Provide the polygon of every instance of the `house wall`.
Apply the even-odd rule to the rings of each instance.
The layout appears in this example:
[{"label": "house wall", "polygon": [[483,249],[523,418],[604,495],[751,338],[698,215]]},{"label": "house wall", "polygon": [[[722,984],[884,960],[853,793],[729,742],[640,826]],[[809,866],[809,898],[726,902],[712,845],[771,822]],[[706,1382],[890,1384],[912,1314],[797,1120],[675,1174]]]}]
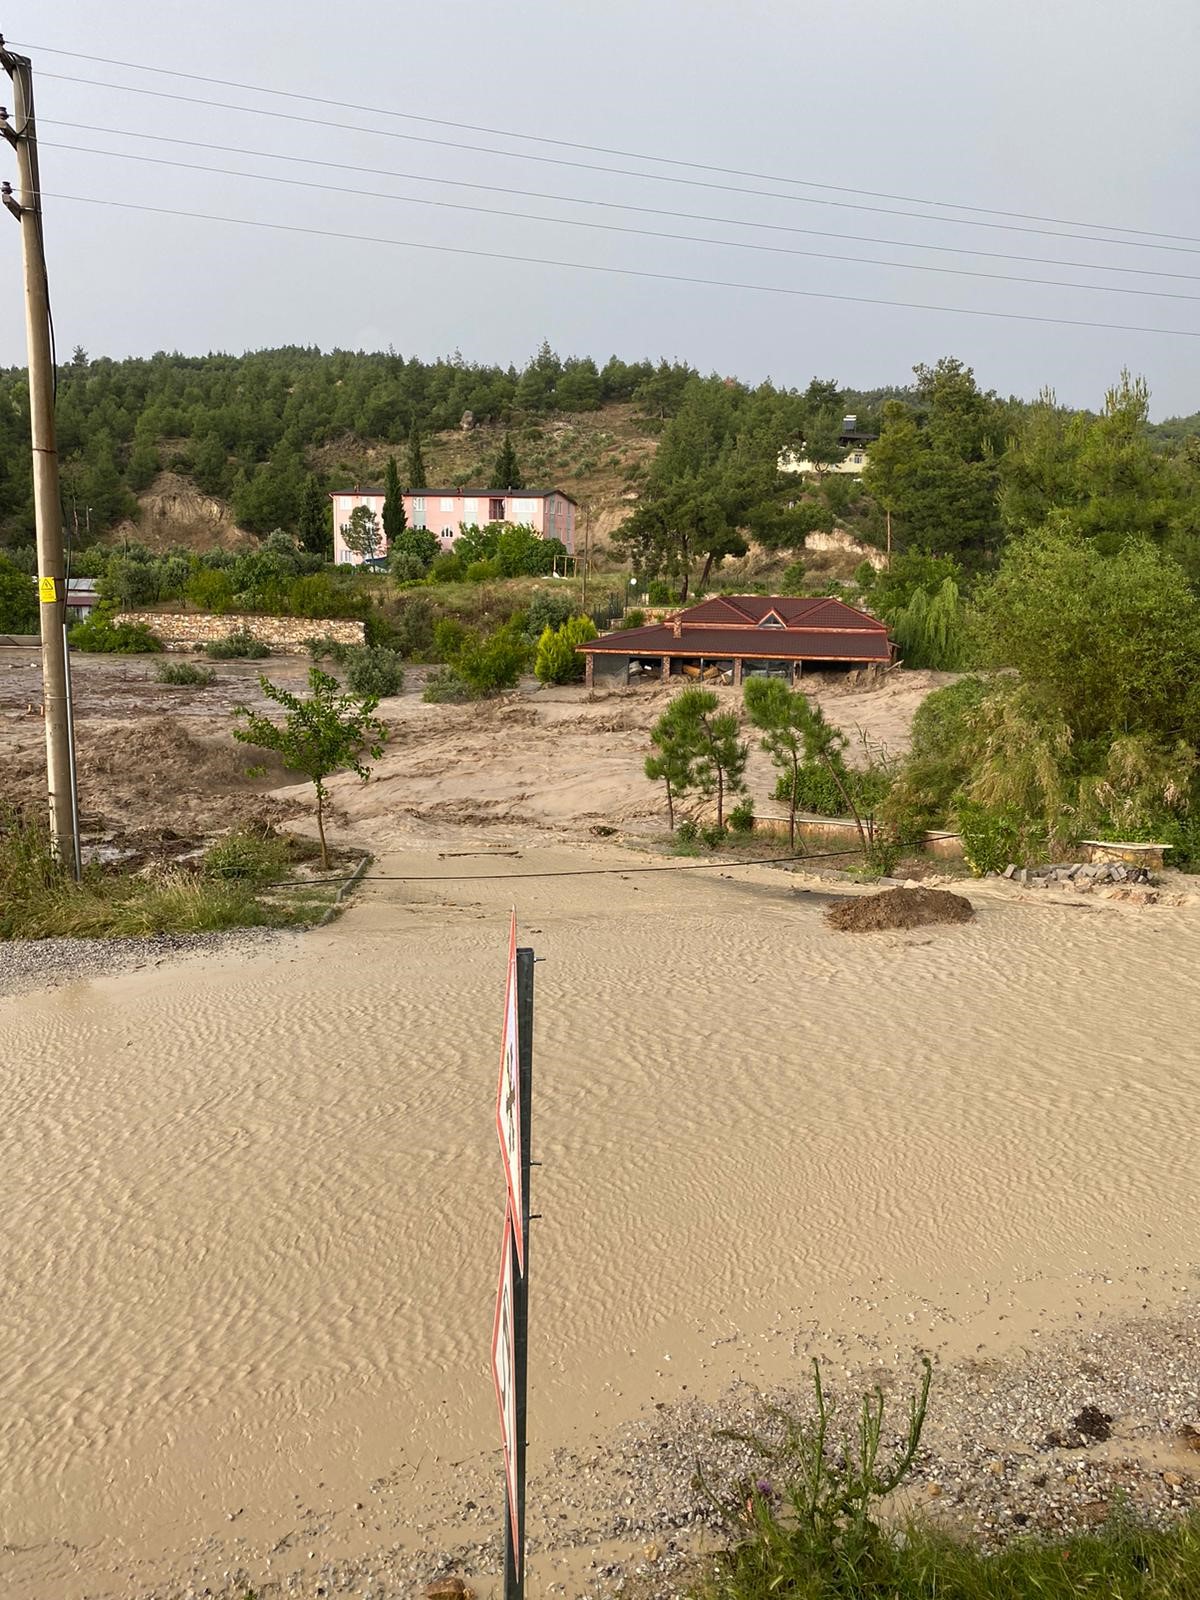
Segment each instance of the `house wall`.
[{"label": "house wall", "polygon": [[387,554],[387,541],[382,532],[382,517],[384,498],[383,494],[361,494],[353,490],[335,492],[333,496],[333,526],[334,562],[338,564],[358,564],[361,558],[346,547],[341,534],[341,527],[349,522],[352,511],[359,505],[366,505],[373,510],[380,525],[380,544],[378,555]]},{"label": "house wall", "polygon": [[779,455],[777,462],[778,471],[801,474],[815,474],[819,472],[827,472],[845,475],[861,476],[867,463],[867,451],[862,448],[855,448],[848,451],[845,459],[841,462],[819,468],[806,458],[798,455],[794,451],[786,450]]}]

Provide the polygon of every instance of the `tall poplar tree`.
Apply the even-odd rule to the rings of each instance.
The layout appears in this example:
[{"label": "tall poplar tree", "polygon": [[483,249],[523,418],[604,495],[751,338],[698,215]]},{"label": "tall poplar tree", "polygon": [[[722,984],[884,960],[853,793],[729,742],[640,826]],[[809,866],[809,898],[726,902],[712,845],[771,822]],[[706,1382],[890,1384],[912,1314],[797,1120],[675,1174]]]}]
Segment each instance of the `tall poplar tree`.
[{"label": "tall poplar tree", "polygon": [[304,483],[297,525],[298,537],[303,548],[312,554],[328,558],[330,553],[331,527],[331,512],[329,499],[322,491],[315,475],[309,474]]},{"label": "tall poplar tree", "polygon": [[524,480],[510,433],[505,433],[504,442],[493,469],[493,487],[511,491],[524,489]]},{"label": "tall poplar tree", "polygon": [[423,460],[421,433],[415,415],[409,433],[406,472],[406,486],[409,491],[422,490],[428,488],[425,464]]},{"label": "tall poplar tree", "polygon": [[403,498],[396,461],[393,455],[388,460],[384,480],[385,496],[382,514],[383,533],[389,550],[394,546],[397,539],[407,526]]}]

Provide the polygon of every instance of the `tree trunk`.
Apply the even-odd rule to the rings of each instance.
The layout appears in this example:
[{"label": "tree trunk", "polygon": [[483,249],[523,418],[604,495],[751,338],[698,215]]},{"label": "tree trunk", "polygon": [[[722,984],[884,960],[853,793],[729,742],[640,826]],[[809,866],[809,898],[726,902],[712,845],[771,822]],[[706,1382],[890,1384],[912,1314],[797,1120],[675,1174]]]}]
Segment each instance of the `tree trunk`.
[{"label": "tree trunk", "polygon": [[324,828],[323,813],[324,797],[323,786],[317,783],[317,819],[320,842],[321,862],[321,871],[329,871],[329,862],[326,838]]},{"label": "tree trunk", "polygon": [[869,846],[867,837],[860,814],[848,791],[842,782],[835,765],[832,761],[826,759],[825,764],[844,802],[855,820],[865,864],[869,857]]},{"label": "tree trunk", "polygon": [[674,833],[673,797],[671,784],[669,776],[665,779],[666,784],[669,824],[670,830]]},{"label": "tree trunk", "polygon": [[703,593],[705,589],[714,558],[711,552],[706,556],[705,563],[698,584],[698,592]]},{"label": "tree trunk", "polygon": [[723,827],[723,804],[724,790],[723,769],[718,760],[716,764],[717,780],[717,795],[718,809],[717,824],[719,830]]},{"label": "tree trunk", "polygon": [[792,758],[793,774],[793,779],[790,792],[789,817],[789,845],[791,853],[795,855],[796,841],[796,817],[798,782],[798,770],[799,764],[794,753]]}]

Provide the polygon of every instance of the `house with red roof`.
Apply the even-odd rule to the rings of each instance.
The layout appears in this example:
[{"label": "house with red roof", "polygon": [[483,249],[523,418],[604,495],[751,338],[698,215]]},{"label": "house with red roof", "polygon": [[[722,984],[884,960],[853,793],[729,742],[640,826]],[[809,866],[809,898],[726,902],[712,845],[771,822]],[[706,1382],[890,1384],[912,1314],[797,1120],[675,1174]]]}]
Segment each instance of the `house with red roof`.
[{"label": "house with red roof", "polygon": [[714,596],[651,625],[603,635],[578,647],[586,659],[586,685],[614,687],[648,676],[741,684],[745,676],[760,674],[781,677],[794,684],[809,670],[890,665],[895,651],[884,622],[833,597]]}]

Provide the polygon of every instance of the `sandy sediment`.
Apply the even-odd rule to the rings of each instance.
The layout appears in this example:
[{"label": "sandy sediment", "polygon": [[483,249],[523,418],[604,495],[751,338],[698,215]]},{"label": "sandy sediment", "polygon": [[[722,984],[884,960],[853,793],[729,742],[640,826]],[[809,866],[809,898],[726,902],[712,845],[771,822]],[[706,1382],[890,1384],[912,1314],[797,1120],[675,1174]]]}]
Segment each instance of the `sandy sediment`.
[{"label": "sandy sediment", "polygon": [[[825,926],[820,887],[767,869],[637,874],[645,856],[534,843],[511,827],[461,834],[453,847],[385,852],[353,908],[334,926],[254,952],[115,976],[0,1001],[0,1200],[8,1290],[0,1304],[0,1588],[15,1599],[185,1594],[249,1579],[306,1596],[386,1559],[415,1569],[494,1527],[498,1464],[488,1351],[503,1199],[492,1117],[508,907],[538,954],[535,1149],[531,1471],[549,1485],[558,1462],[588,1462],[639,1420],[714,1402],[733,1385],[794,1386],[810,1351],[835,1353],[841,1367],[910,1370],[918,1346],[944,1364],[989,1360],[1103,1319],[1181,1313],[1196,1295],[1194,1106],[1200,924],[1189,907],[1065,906],[980,885],[970,924],[850,940]],[[393,828],[421,831],[429,819],[397,816]]]}]

